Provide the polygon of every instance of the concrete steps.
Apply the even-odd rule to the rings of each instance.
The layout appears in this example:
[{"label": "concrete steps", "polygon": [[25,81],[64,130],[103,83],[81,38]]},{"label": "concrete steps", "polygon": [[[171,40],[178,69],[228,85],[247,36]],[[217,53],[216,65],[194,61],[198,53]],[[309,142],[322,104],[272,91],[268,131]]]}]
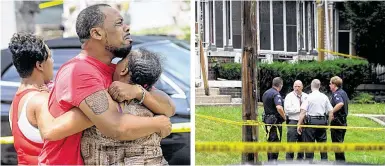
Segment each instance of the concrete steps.
[{"label": "concrete steps", "polygon": [[231,95],[216,95],[214,96],[196,96],[196,105],[203,104],[221,103],[231,103]]},{"label": "concrete steps", "polygon": [[[219,88],[209,88],[210,96],[220,95],[220,93]],[[204,88],[198,88],[194,91],[196,92],[196,96],[206,96],[205,93]]]},{"label": "concrete steps", "polygon": [[195,92],[196,92],[195,104],[198,105],[206,105],[225,104],[230,104],[231,102],[231,95],[220,95],[220,93],[219,88],[211,88],[209,89],[210,93],[209,97],[205,95],[205,92],[203,88],[197,88]]}]

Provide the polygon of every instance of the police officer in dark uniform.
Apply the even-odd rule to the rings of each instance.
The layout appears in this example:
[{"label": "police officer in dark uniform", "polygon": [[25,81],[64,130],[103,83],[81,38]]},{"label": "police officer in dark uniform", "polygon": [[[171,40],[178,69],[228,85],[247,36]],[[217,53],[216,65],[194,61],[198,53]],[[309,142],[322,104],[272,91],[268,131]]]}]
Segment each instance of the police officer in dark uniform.
[{"label": "police officer in dark uniform", "polygon": [[[272,87],[263,94],[262,99],[264,107],[263,122],[266,124],[270,124],[272,125],[267,125],[265,126],[265,130],[267,134],[268,140],[266,141],[271,142],[279,142],[281,141],[282,133],[282,126],[277,126],[273,124],[281,124],[286,120],[285,113],[283,107],[283,100],[279,92],[282,89],[283,85],[283,80],[279,77],[277,77],[273,79]],[[269,161],[278,159],[278,154],[280,153],[267,153]]]},{"label": "police officer in dark uniform", "polygon": [[[318,79],[314,79],[311,83],[312,94],[311,92],[305,101],[301,106],[301,111],[300,116],[298,121],[298,125],[304,124],[307,125],[328,125],[328,121],[329,117],[332,113],[331,112],[333,108],[327,96],[319,91],[321,83]],[[327,135],[326,128],[312,128],[310,127],[304,128],[302,133],[302,129],[299,125],[297,128],[298,134],[301,134],[303,142],[327,142]],[[306,160],[312,161],[314,157],[314,152],[312,153],[306,153]],[[321,152],[321,160],[327,160],[327,152]]]},{"label": "police officer in dark uniform", "polygon": [[[330,90],[334,93],[332,93],[331,103],[334,108],[333,109],[333,120],[331,121],[331,125],[334,126],[347,126],[348,105],[349,99],[345,91],[341,89],[342,84],[342,80],[339,76],[335,76],[331,78],[329,88],[330,86]],[[331,129],[331,134],[332,142],[338,142],[340,143],[344,142],[345,132],[346,134],[346,129]],[[344,153],[335,153],[335,157],[336,161],[343,162],[345,162],[345,157]]]}]

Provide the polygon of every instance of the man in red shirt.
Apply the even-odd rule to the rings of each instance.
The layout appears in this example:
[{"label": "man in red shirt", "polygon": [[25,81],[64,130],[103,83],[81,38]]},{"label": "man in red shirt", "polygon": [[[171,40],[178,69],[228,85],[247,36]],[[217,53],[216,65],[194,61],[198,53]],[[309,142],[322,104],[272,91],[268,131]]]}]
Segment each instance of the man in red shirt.
[{"label": "man in red shirt", "polygon": [[[117,111],[118,105],[113,98],[119,102],[136,98],[151,110],[167,110],[173,114],[175,109],[170,98],[160,95],[158,90],[153,90],[157,93],[148,92],[138,85],[131,85],[119,82],[115,82],[111,85],[112,81],[112,77],[115,67],[111,62],[114,57],[126,57],[131,49],[131,40],[128,26],[123,24],[123,20],[118,11],[105,4],[100,4],[88,7],[79,13],[76,24],[76,31],[82,44],[82,50],[80,54],[67,62],[59,69],[55,81],[55,85],[50,93],[48,104],[49,112],[56,118],[65,113],[73,107],[78,107],[86,116],[77,116],[79,122],[68,125],[65,127],[71,127],[74,134],[56,141],[45,140],[43,148],[39,158],[39,164],[56,165],[64,165],[71,164],[82,165],[83,161],[80,152],[80,142],[83,130],[94,125],[106,136],[120,140],[132,140],[155,133],[159,133],[163,138],[171,133],[171,124],[169,118],[163,115],[154,117],[139,117],[128,114],[122,114]],[[108,87],[111,96],[108,94]]]}]

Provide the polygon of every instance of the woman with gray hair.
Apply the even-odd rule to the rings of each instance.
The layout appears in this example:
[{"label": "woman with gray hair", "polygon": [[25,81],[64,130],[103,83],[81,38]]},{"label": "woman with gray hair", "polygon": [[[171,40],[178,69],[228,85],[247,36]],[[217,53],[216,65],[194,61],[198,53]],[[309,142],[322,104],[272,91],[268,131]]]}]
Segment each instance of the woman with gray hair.
[{"label": "woman with gray hair", "polygon": [[[121,141],[113,139],[103,135],[103,134],[94,126],[84,131],[81,143],[81,150],[85,165],[168,165],[167,161],[164,159],[160,145],[161,137],[156,133],[130,141]],[[156,54],[140,48],[139,51],[133,51],[125,58],[118,62],[115,72],[113,77],[114,81],[118,81],[127,82],[131,84],[136,84],[148,91],[150,91],[159,78],[162,72],[162,65],[159,56]],[[126,114],[130,114],[145,117],[152,117],[156,114],[162,114],[168,116],[173,116],[168,112],[152,112],[141,103],[144,101],[132,100],[119,103],[119,112]]]}]

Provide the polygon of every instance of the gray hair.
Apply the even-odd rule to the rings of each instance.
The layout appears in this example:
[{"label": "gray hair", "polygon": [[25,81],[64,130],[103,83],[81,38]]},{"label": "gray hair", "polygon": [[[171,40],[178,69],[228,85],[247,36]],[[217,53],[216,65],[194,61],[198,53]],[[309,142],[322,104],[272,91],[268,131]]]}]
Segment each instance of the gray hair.
[{"label": "gray hair", "polygon": [[157,81],[159,79],[162,72],[162,65],[160,57],[158,54],[154,53],[142,48],[141,48],[137,51],[132,51],[128,56],[128,70],[130,73],[131,83],[138,84],[145,88],[145,89],[149,90]]},{"label": "gray hair", "polygon": [[283,82],[282,78],[278,77],[275,77],[273,80],[272,86],[273,85],[275,87],[279,87],[283,86]]},{"label": "gray hair", "polygon": [[312,80],[311,84],[311,88],[318,89],[320,88],[320,84],[321,84],[319,79],[315,79],[313,80]]}]

